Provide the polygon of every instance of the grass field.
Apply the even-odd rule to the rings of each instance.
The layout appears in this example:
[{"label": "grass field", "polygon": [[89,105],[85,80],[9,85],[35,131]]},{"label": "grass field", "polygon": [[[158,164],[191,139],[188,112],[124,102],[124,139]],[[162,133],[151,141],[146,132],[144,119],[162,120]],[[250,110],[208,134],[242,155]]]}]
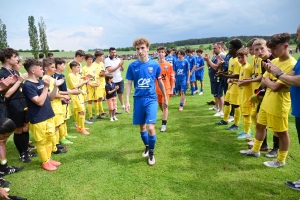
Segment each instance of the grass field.
[{"label": "grass field", "polygon": [[[222,118],[213,117],[214,112],[208,110],[209,106],[205,102],[212,100],[208,78],[206,69],[204,96],[187,96],[187,103],[182,113],[178,111],[179,97],[172,97],[169,106],[169,118],[167,126],[167,132],[163,133],[159,132],[161,121],[161,112],[158,112],[157,123],[157,142],[155,150],[156,164],[151,167],[147,165],[147,159],[140,157],[144,148],[140,138],[139,127],[132,125],[132,113],[128,114],[124,112],[118,116],[119,120],[111,123],[108,118],[101,120],[97,120],[93,125],[87,125],[90,129],[91,135],[81,135],[75,132],[73,118],[68,123],[69,135],[77,135],[78,139],[73,139],[74,144],[68,148],[68,153],[61,155],[53,155],[54,159],[63,163],[56,172],[49,172],[41,169],[39,158],[33,158],[31,163],[23,164],[18,159],[18,155],[11,136],[7,144],[7,156],[10,165],[26,167],[23,171],[4,177],[12,183],[10,194],[39,200],[62,199],[78,199],[82,200],[101,199],[224,199],[299,199],[300,194],[284,186],[284,180],[295,180],[299,178],[300,149],[295,128],[294,118],[290,116],[289,131],[291,138],[291,145],[286,166],[278,169],[271,169],[264,166],[263,162],[269,160],[263,156],[256,158],[240,155],[239,150],[247,148],[246,141],[236,139],[236,132],[225,130],[226,126],[216,126],[215,122]],[[269,132],[268,140],[270,148],[272,145],[272,133]],[[105,110],[107,111],[107,103],[103,101]],[[125,61],[126,69],[130,61]]]}]

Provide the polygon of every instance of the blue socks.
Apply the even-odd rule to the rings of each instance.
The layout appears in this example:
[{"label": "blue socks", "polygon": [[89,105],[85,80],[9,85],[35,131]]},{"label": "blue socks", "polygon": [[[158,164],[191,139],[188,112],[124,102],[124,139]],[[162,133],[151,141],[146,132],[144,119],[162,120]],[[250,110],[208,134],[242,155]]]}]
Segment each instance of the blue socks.
[{"label": "blue socks", "polygon": [[191,95],[194,95],[195,87],[193,85],[191,88]]},{"label": "blue socks", "polygon": [[146,131],[144,132],[140,132],[142,140],[143,141],[145,145],[149,145],[148,134],[148,132]]},{"label": "blue socks", "polygon": [[182,102],[180,102],[180,106],[183,106],[185,104]]},{"label": "blue socks", "polygon": [[153,154],[154,150],[154,149],[156,141],[156,135],[152,136],[149,135],[148,137],[149,143],[149,152],[152,152]]}]

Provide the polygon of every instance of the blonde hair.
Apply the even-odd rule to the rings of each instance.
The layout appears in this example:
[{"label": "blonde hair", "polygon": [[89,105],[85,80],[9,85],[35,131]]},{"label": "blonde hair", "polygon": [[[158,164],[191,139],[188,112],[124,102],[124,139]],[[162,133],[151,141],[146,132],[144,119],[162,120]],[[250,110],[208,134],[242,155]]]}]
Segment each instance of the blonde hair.
[{"label": "blonde hair", "polygon": [[248,49],[243,47],[241,48],[236,52],[236,56],[239,56],[248,55]]},{"label": "blonde hair", "polygon": [[150,42],[147,38],[143,37],[139,38],[138,38],[133,41],[133,47],[135,47],[139,45],[146,44],[147,47],[150,47]]},{"label": "blonde hair", "polygon": [[266,47],[266,40],[262,39],[263,38],[259,38],[254,41],[252,46],[261,45],[265,45]]}]

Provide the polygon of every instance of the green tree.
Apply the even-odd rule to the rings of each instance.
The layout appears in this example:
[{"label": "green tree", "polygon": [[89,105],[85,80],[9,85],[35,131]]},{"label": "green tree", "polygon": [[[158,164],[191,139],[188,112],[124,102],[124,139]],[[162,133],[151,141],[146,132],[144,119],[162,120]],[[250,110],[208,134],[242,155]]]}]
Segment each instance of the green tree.
[{"label": "green tree", "polygon": [[36,60],[37,58],[38,60],[39,46],[39,42],[37,29],[34,23],[35,23],[34,17],[33,16],[29,16],[28,19],[29,26],[29,30],[28,31],[30,40],[31,52]]},{"label": "green tree", "polygon": [[207,48],[208,50],[212,50],[212,45],[210,44]]},{"label": "green tree", "polygon": [[0,18],[0,49],[7,48],[8,46],[7,42],[7,38],[6,25],[2,23],[2,21]]},{"label": "green tree", "polygon": [[200,49],[204,49],[204,45],[202,44],[200,44],[199,47]]},{"label": "green tree", "polygon": [[48,57],[49,47],[47,43],[46,28],[46,26],[44,22],[43,17],[40,17],[40,21],[38,22],[39,30],[39,35],[41,51],[44,52],[42,53]]}]

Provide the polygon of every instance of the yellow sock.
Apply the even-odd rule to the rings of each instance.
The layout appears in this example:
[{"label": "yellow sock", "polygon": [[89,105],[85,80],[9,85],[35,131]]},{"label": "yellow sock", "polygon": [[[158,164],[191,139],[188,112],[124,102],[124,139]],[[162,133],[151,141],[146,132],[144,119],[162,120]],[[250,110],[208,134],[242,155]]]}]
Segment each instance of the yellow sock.
[{"label": "yellow sock", "polygon": [[229,115],[231,110],[231,105],[227,106],[226,104],[224,107],[224,121],[227,122],[228,122]]},{"label": "yellow sock", "polygon": [[45,147],[46,141],[44,140],[40,141],[39,140],[36,144],[36,146],[37,152],[43,164],[47,162],[48,161],[48,157],[47,153],[46,146]]},{"label": "yellow sock", "polygon": [[64,127],[65,137],[68,135],[67,130],[67,125],[65,120],[65,123],[63,125]]},{"label": "yellow sock", "polygon": [[96,115],[97,117],[99,114],[99,106],[98,102],[94,102],[94,107]]},{"label": "yellow sock", "polygon": [[47,138],[46,144],[45,147],[46,145],[46,150],[48,159],[50,159],[51,155],[51,153],[57,151],[56,145],[54,149],[52,143],[52,138],[54,137],[47,136],[50,138]]},{"label": "yellow sock", "polygon": [[85,115],[78,115],[78,122],[77,123],[79,128],[84,128]]},{"label": "yellow sock", "polygon": [[259,141],[255,139],[254,144],[251,150],[254,152],[259,152],[262,144],[263,142],[264,141]]},{"label": "yellow sock", "polygon": [[[76,124],[78,121],[78,114],[77,109],[74,109],[74,120]],[[78,125],[78,124],[77,123],[77,125]]]},{"label": "yellow sock", "polygon": [[245,133],[250,133],[251,121],[251,119],[249,115],[243,115],[244,130]]},{"label": "yellow sock", "polygon": [[92,102],[90,105],[89,102],[87,108],[88,106],[88,110],[89,118],[93,117],[92,112]]},{"label": "yellow sock", "polygon": [[279,149],[278,154],[277,160],[281,163],[284,163],[286,159],[288,152],[289,151],[280,151]]},{"label": "yellow sock", "polygon": [[233,110],[235,111],[234,116],[234,124],[237,126],[239,126],[240,121],[241,113],[240,107],[236,108]]},{"label": "yellow sock", "polygon": [[104,112],[102,101],[101,101],[97,103],[99,104],[98,105],[101,113],[105,113]]},{"label": "yellow sock", "polygon": [[251,120],[254,124],[255,127],[256,125],[256,121],[257,121],[256,117],[257,113],[256,110],[252,110],[251,115]]},{"label": "yellow sock", "polygon": [[57,137],[59,141],[59,131],[58,129],[55,133],[55,134],[52,138],[52,151],[55,152],[57,150],[56,145],[57,143],[58,145],[57,139]]},{"label": "yellow sock", "polygon": [[60,125],[59,128],[59,140],[64,140],[65,138],[65,123],[64,123]]}]

